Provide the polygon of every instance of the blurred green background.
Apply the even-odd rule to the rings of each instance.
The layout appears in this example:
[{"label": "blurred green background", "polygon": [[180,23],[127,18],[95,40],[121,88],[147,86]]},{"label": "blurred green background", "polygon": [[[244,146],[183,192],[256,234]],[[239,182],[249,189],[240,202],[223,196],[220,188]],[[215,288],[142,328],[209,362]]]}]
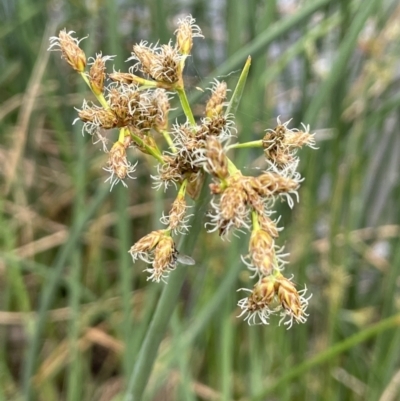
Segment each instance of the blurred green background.
[{"label": "blurred green background", "polygon": [[[285,229],[277,241],[291,253],[286,271],[302,287],[304,282],[312,293],[308,323],[287,330],[274,319],[269,326],[249,326],[237,316],[238,288],[254,285],[239,256],[246,253],[247,236],[227,242],[195,225],[190,239],[196,266],[183,268],[185,277],[174,312],[165,317],[168,322],[143,400],[343,400],[394,401],[400,399],[400,248],[399,244],[400,86],[400,3],[394,0],[282,0],[90,1],[0,0],[0,217],[0,400],[127,400],[125,394],[132,373],[165,284],[147,283],[143,263],[134,265],[127,251],[134,242],[160,225],[159,218],[175,194],[152,191],[149,175],[154,173],[153,161],[135,152],[131,157],[140,161],[136,178],[127,189],[119,185],[110,192],[103,169],[108,156],[87,136],[81,136],[81,122],[71,125],[84,98],[92,99],[88,89],[60,57],[60,53],[47,53],[48,38],[63,28],[75,31],[78,37],[90,36],[82,44],[88,56],[100,51],[116,56],[114,68],[126,71],[132,45],[141,40],[165,43],[171,38],[178,18],[192,13],[206,38],[196,40],[185,74],[188,93],[200,104],[198,88],[208,88],[213,77],[227,81],[233,90],[248,54],[252,55],[252,67],[236,118],[240,142],[262,138],[265,129],[275,127],[278,114],[283,121],[293,118],[292,127],[310,123],[319,150],[300,150],[302,182],[300,201],[291,211],[286,204],[277,205]],[[231,155],[247,175],[262,162],[261,152],[243,150]],[[195,114],[200,118],[203,108],[195,106]],[[200,217],[207,212],[207,205],[200,207]]]}]

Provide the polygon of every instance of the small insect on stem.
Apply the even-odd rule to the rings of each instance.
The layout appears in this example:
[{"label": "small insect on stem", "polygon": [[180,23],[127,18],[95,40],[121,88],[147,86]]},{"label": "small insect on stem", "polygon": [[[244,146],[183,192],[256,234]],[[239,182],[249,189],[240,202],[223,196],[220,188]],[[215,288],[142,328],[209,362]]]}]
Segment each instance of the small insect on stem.
[{"label": "small insect on stem", "polygon": [[177,262],[184,265],[190,266],[195,264],[196,263],[194,259],[187,255],[180,254],[178,251],[175,251],[174,257]]}]

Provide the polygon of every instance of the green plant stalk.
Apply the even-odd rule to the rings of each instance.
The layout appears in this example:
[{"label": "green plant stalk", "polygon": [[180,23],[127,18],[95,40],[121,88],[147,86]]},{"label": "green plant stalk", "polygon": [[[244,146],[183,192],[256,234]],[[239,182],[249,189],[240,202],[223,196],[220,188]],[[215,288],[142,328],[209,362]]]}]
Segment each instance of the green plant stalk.
[{"label": "green plant stalk", "polygon": [[237,251],[231,255],[231,260],[233,261],[224,278],[218,287],[218,289],[213,295],[209,302],[196,314],[196,318],[191,321],[187,326],[185,330],[181,335],[181,340],[179,344],[179,349],[174,352],[171,348],[165,351],[160,358],[164,361],[163,366],[163,371],[159,373],[161,377],[165,376],[167,371],[171,369],[176,362],[177,355],[187,352],[193,344],[197,337],[203,332],[211,318],[217,313],[221,313],[221,305],[229,294],[230,293],[235,291],[234,286],[240,271],[244,268],[239,255],[242,253],[244,244],[239,242],[238,238],[233,238],[233,248]]},{"label": "green plant stalk", "polygon": [[161,133],[166,141],[168,145],[172,152],[176,153],[177,151],[177,150],[168,131],[166,130],[161,130]]},{"label": "green plant stalk", "polygon": [[257,213],[255,210],[252,210],[251,215],[253,229],[251,230],[254,231],[260,230],[260,226]]},{"label": "green plant stalk", "polygon": [[220,383],[222,395],[222,401],[228,401],[232,400],[233,390],[232,382],[233,378],[233,367],[234,353],[231,351],[234,347],[234,335],[235,331],[233,327],[232,319],[230,315],[232,308],[231,296],[225,297],[223,308],[225,309],[219,341],[221,346],[219,346],[221,353],[220,357],[221,363],[221,372]]},{"label": "green plant stalk", "polygon": [[138,143],[139,145],[143,147],[155,158],[161,163],[164,164],[164,160],[159,150],[149,146],[143,142],[143,140],[139,137],[131,132],[130,133],[130,134],[134,141]]},{"label": "green plant stalk", "polygon": [[159,345],[164,336],[166,330],[172,313],[178,300],[180,289],[186,276],[186,272],[185,268],[178,268],[170,275],[168,284],[164,288],[146,336],[141,348],[134,368],[128,383],[127,390],[124,401],[140,401],[151,373],[152,368],[157,355]]},{"label": "green plant stalk", "polygon": [[83,79],[88,86],[96,97],[99,102],[104,109],[108,109],[110,108],[103,94],[97,94],[93,91],[90,83],[89,80],[86,75],[85,72],[81,72],[80,74]]},{"label": "green plant stalk", "polygon": [[242,71],[236,86],[234,92],[228,105],[225,114],[226,116],[230,114],[231,113],[235,113],[237,109],[241,99],[248,75],[251,64],[251,58],[249,55]]},{"label": "green plant stalk", "polygon": [[256,141],[252,141],[243,143],[238,143],[227,146],[226,150],[236,149],[251,148],[258,147],[262,147],[263,145],[263,141],[261,140],[254,140]]},{"label": "green plant stalk", "polygon": [[[171,273],[167,285],[165,285],[149,328],[139,353],[133,370],[129,380],[124,400],[127,401],[140,401],[152,370],[157,354],[159,345],[165,334],[170,318],[177,303],[181,287],[184,281],[186,274],[186,268],[182,266],[178,266],[176,270]],[[192,231],[190,236],[188,235],[183,238],[182,245],[185,253],[191,253],[196,239],[200,230],[201,226],[202,213],[199,212],[206,198],[207,189],[204,185],[200,198],[196,203],[196,208],[192,225]]]},{"label": "green plant stalk", "polygon": [[123,363],[125,376],[129,373],[132,368],[134,359],[133,350],[131,346],[133,342],[132,327],[133,329],[132,318],[133,313],[131,304],[132,292],[132,280],[133,272],[131,258],[127,250],[129,249],[131,241],[130,230],[130,220],[127,216],[126,210],[128,209],[130,200],[126,188],[120,185],[116,192],[116,199],[118,214],[117,229],[119,240],[118,249],[119,257],[119,282],[122,299],[122,308],[123,318],[120,324],[120,331],[123,339],[126,346],[126,350],[123,354]]},{"label": "green plant stalk", "polygon": [[179,346],[181,339],[182,327],[176,309],[172,317],[170,326],[172,330],[173,334],[173,339],[175,354],[175,358],[178,362],[179,369],[180,375],[180,384],[179,399],[187,401],[196,401],[193,390],[191,385],[192,381],[189,356],[190,356],[190,350],[186,350],[186,352],[181,352]]},{"label": "green plant stalk", "polygon": [[[48,273],[48,266],[35,261],[29,260],[17,255],[10,253],[5,253],[0,252],[0,260],[9,264],[15,264],[12,269],[16,269],[24,271],[28,271],[34,273],[42,278],[46,278]],[[79,283],[80,291],[89,302],[92,302],[96,300],[97,296],[91,291],[86,287],[83,284]],[[69,285],[70,278],[64,276],[60,281],[66,285]],[[35,313],[31,311],[32,315]]]},{"label": "green plant stalk", "polygon": [[81,234],[87,223],[97,210],[109,192],[108,186],[100,186],[94,197],[94,199],[87,209],[85,214],[82,214],[72,227],[68,239],[63,247],[59,250],[50,274],[50,278],[44,287],[40,297],[38,315],[33,328],[33,334],[28,348],[26,356],[23,375],[24,401],[30,401],[32,398],[32,386],[31,381],[35,368],[36,360],[48,311],[53,300],[58,283],[62,280],[62,275],[65,264],[74,249],[80,238]]},{"label": "green plant stalk", "polygon": [[80,330],[79,324],[80,318],[80,286],[75,284],[80,282],[80,274],[82,263],[80,250],[78,246],[71,258],[72,266],[71,273],[69,306],[71,311],[71,318],[69,322],[68,335],[70,362],[68,367],[67,386],[67,401],[74,401],[82,397],[82,383],[81,379],[82,371],[82,357],[78,345]]},{"label": "green plant stalk", "polygon": [[[81,295],[79,286],[82,266],[82,253],[81,246],[79,243],[74,249],[71,258],[69,289],[69,306],[71,310],[72,317],[68,326],[68,338],[70,353],[70,362],[68,366],[67,387],[67,401],[73,401],[82,397],[82,383],[81,379],[82,371],[82,357],[78,345],[80,330],[79,324],[80,316],[80,305]],[[80,130],[75,125],[74,146],[77,151],[77,159],[74,164],[75,169],[74,174],[74,181],[76,194],[74,199],[73,222],[78,222],[84,208],[87,184],[86,180],[87,162],[85,151],[85,138],[76,131]],[[80,82],[81,91],[84,83]]]},{"label": "green plant stalk", "polygon": [[192,126],[195,126],[196,124],[189,102],[187,98],[186,93],[183,87],[176,88],[176,90],[178,94],[182,108],[183,111]]},{"label": "green plant stalk", "polygon": [[380,333],[400,325],[400,314],[395,315],[383,320],[369,328],[355,334],[343,341],[309,359],[290,370],[285,374],[280,377],[277,381],[263,390],[258,394],[250,399],[252,401],[259,401],[265,399],[266,396],[278,388],[287,383],[295,378],[300,376],[309,370],[328,361],[347,350],[372,337],[376,336]]}]

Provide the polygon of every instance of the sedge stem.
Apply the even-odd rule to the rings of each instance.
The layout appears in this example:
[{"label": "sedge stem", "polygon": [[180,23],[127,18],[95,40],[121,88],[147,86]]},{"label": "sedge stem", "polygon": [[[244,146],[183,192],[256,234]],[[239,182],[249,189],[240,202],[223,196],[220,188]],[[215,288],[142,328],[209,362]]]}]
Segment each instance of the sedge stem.
[{"label": "sedge stem", "polygon": [[107,102],[102,93],[100,94],[96,94],[93,90],[90,83],[88,78],[84,72],[81,72],[80,74],[83,79],[88,86],[96,97],[99,102],[104,109],[109,109],[110,107]]},{"label": "sedge stem", "polygon": [[183,198],[185,196],[187,184],[188,184],[188,179],[184,179],[181,185],[178,193],[177,198]]},{"label": "sedge stem", "polygon": [[256,231],[260,229],[259,221],[258,219],[258,215],[256,211],[254,210],[252,210],[251,215],[252,221],[253,231]]},{"label": "sedge stem", "polygon": [[119,132],[119,134],[118,141],[122,143],[123,145],[124,141],[125,136],[129,135],[129,131],[124,127],[122,127]]},{"label": "sedge stem", "polygon": [[238,143],[227,146],[226,150],[243,148],[262,147],[263,145],[263,141],[261,140],[255,140],[257,141],[253,141],[242,143]]},{"label": "sedge stem", "polygon": [[177,149],[176,148],[168,131],[166,130],[161,130],[161,133],[166,141],[169,147],[173,153],[177,153]]},{"label": "sedge stem", "polygon": [[160,163],[164,164],[165,162],[159,150],[146,144],[140,137],[135,134],[131,132],[130,133],[130,134],[133,140],[140,146],[146,149],[148,153],[158,160]]},{"label": "sedge stem", "polygon": [[178,94],[182,108],[182,109],[189,121],[192,126],[195,126],[196,124],[191,108],[184,89],[183,87],[177,87],[176,90]]}]

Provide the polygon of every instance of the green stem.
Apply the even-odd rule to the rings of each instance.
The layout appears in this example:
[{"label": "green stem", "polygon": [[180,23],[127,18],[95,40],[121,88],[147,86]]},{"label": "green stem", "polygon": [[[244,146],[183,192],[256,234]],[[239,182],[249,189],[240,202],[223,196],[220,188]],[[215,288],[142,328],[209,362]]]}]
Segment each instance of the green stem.
[{"label": "green stem", "polygon": [[252,221],[253,231],[259,230],[260,229],[260,225],[259,224],[257,212],[254,210],[253,209],[251,213]]},{"label": "green stem", "polygon": [[84,72],[81,72],[80,74],[83,79],[96,97],[99,102],[104,109],[108,109],[110,108],[103,94],[101,94],[97,95],[93,90],[91,86],[90,82],[88,78]]},{"label": "green stem", "polygon": [[45,324],[48,311],[54,298],[57,287],[62,278],[65,265],[67,260],[81,239],[81,235],[88,221],[95,213],[109,192],[107,186],[101,186],[93,197],[93,201],[74,223],[70,231],[68,239],[57,254],[51,269],[51,273],[44,287],[40,297],[38,315],[33,328],[33,335],[30,342],[25,359],[23,383],[24,385],[24,400],[28,401],[32,400],[32,378],[35,370],[36,358],[43,339],[42,335]]},{"label": "green stem", "polygon": [[122,127],[119,132],[119,136],[118,141],[122,143],[123,145],[125,137],[126,136],[130,134],[127,128],[126,127]]},{"label": "green stem", "polygon": [[134,141],[138,143],[139,146],[141,146],[147,150],[149,154],[150,154],[155,158],[161,163],[164,164],[164,160],[159,150],[155,148],[151,147],[144,142],[140,137],[135,134],[131,132],[130,133],[130,134]]},{"label": "green stem", "polygon": [[196,124],[190,105],[186,95],[186,93],[183,87],[179,88],[176,88],[181,104],[183,110],[186,116],[190,122],[192,126],[195,126]]},{"label": "green stem", "polygon": [[179,190],[177,197],[179,197],[183,198],[185,195],[188,182],[188,181],[186,178],[182,183]]},{"label": "green stem", "polygon": [[331,360],[336,356],[366,340],[377,335],[382,332],[396,327],[400,325],[400,314],[396,314],[396,315],[389,317],[370,327],[349,337],[345,340],[307,360],[299,365],[290,370],[276,381],[255,396],[251,398],[251,401],[257,401],[265,399],[267,395],[283,385],[291,381],[295,378],[302,375],[312,368]]},{"label": "green stem", "polygon": [[226,150],[243,148],[262,147],[263,145],[263,141],[261,140],[255,140],[257,141],[253,141],[242,143],[238,143],[227,146]]},{"label": "green stem", "polygon": [[168,145],[172,152],[176,153],[177,151],[177,150],[168,131],[166,130],[161,130],[161,133],[164,137]]},{"label": "green stem", "polygon": [[[124,401],[141,401],[142,397],[157,355],[159,345],[163,338],[174,309],[178,301],[180,290],[186,275],[188,269],[178,268],[171,273],[168,284],[165,286],[159,301],[151,323],[137,358],[136,363],[128,383]],[[202,193],[196,204],[196,209],[192,223],[193,231],[190,236],[185,236],[181,247],[185,254],[190,254],[193,248],[201,227],[202,213],[199,213],[206,198],[207,190],[204,186]]]}]

